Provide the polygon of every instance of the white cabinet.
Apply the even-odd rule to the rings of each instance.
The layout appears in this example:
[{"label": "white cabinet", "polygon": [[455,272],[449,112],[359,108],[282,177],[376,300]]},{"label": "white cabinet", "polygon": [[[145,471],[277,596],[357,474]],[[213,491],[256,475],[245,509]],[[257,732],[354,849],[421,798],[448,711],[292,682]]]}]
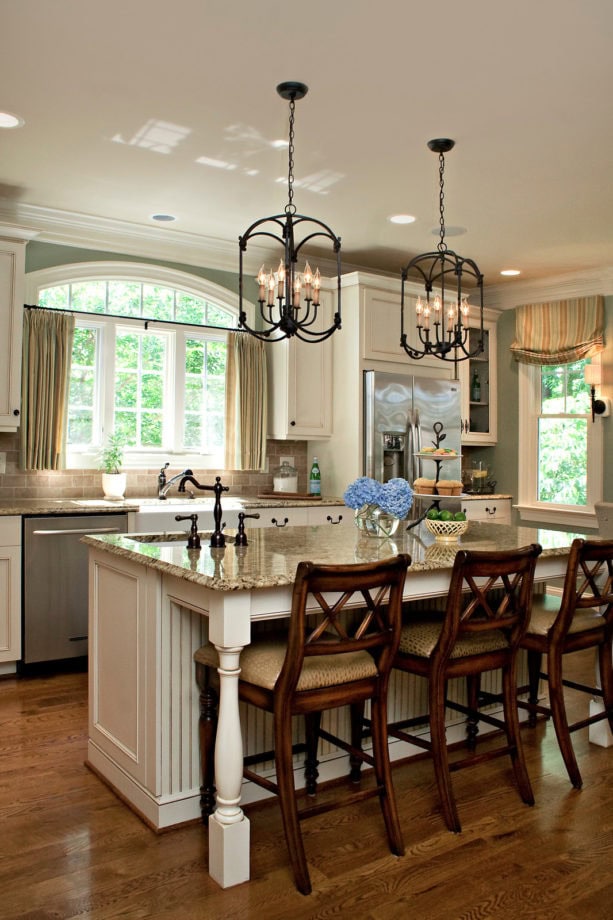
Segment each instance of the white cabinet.
[{"label": "white cabinet", "polygon": [[13,431],[18,428],[20,419],[21,367],[22,332],[24,295],[23,290],[25,255],[25,242],[0,239],[0,431]]},{"label": "white cabinet", "polygon": [[21,657],[21,519],[17,516],[0,517],[0,663],[18,661]]},{"label": "white cabinet", "polygon": [[[306,343],[295,337],[269,344],[267,348],[269,417],[268,436],[280,440],[315,440],[328,438],[332,430],[332,338],[343,333],[337,330],[332,337],[320,343]],[[333,317],[333,298],[332,293],[321,291],[321,308],[324,312],[327,324],[331,324]]]},{"label": "white cabinet", "polygon": [[[462,445],[491,445],[497,443],[497,350],[496,321],[492,318],[484,319],[484,352],[459,364],[459,376],[462,394]],[[475,348],[480,334],[480,329],[471,328],[469,331],[471,351]],[[475,396],[473,383],[478,380],[478,400]]]},{"label": "white cabinet", "polygon": [[511,523],[511,498],[503,498],[490,496],[479,499],[464,500],[461,505],[462,509],[466,514],[468,520],[483,521],[494,521],[500,523]]}]

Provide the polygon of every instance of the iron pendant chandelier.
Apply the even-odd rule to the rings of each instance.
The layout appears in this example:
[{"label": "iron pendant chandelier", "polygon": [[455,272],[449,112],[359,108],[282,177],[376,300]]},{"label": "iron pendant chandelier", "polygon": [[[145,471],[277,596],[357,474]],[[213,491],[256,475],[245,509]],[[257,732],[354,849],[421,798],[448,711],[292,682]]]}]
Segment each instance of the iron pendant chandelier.
[{"label": "iron pendant chandelier", "polygon": [[[484,327],[483,322],[483,277],[476,264],[472,259],[462,257],[447,248],[445,241],[444,198],[444,155],[454,147],[455,142],[450,139],[442,138],[428,141],[428,148],[439,155],[439,193],[440,239],[436,250],[413,258],[402,272],[401,303],[401,346],[410,358],[418,360],[428,355],[447,361],[462,361],[473,357],[483,352]],[[415,308],[417,336],[418,342],[414,344],[409,343],[405,329],[405,299],[410,295],[404,290],[411,274],[414,280],[421,278],[425,288],[425,300],[419,295]],[[469,293],[476,293],[479,300],[479,322],[470,324],[472,329],[479,329],[476,345],[471,349],[471,340],[469,334],[470,306],[468,302]]]},{"label": "iron pendant chandelier", "polygon": [[[317,219],[298,214],[294,202],[294,132],[295,102],[306,95],[308,88],[305,84],[297,82],[283,82],[276,87],[278,94],[289,102],[288,200],[284,213],[255,221],[239,239],[240,262],[239,273],[239,327],[260,340],[273,342],[295,336],[305,342],[322,342],[341,327],[340,289],[341,283],[340,240],[327,225]],[[262,267],[257,275],[259,312],[262,329],[249,327],[243,306],[244,286],[244,254],[250,241],[259,237],[271,239],[281,244],[283,253],[276,271]],[[337,308],[330,326],[326,327],[320,300],[321,277],[318,268],[313,273],[307,260],[301,273],[298,268],[298,260],[303,247],[315,240],[328,239],[336,258],[337,290]]]}]

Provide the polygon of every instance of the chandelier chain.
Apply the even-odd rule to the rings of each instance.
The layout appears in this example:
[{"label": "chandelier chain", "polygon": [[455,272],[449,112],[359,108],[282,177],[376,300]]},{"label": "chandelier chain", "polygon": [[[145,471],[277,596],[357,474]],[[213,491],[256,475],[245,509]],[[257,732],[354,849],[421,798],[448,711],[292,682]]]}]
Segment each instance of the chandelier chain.
[{"label": "chandelier chain", "polygon": [[437,247],[440,252],[446,251],[447,247],[444,239],[445,233],[444,208],[444,167],[445,163],[444,159],[444,155],[441,151],[439,154],[439,206],[440,232],[440,240]]},{"label": "chandelier chain", "polygon": [[296,214],[296,207],[293,202],[294,192],[293,193],[294,173],[294,128],[295,98],[293,95],[290,100],[289,109],[289,134],[288,157],[288,203],[285,209],[285,213],[292,214]]}]

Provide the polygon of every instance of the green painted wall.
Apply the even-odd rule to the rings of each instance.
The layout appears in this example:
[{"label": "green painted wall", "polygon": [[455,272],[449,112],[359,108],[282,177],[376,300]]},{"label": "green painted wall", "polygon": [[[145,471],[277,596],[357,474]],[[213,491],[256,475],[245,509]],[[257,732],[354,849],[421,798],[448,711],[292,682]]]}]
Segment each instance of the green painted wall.
[{"label": "green painted wall", "polygon": [[[26,249],[26,273],[65,264],[98,261],[118,261],[148,263],[186,272],[206,279],[238,294],[239,286],[238,273],[223,271],[197,266],[112,252],[91,250],[68,246],[35,241],[28,242]],[[257,287],[255,279],[246,278],[245,297],[253,303],[257,298]],[[237,268],[238,266],[238,250],[237,252]]]}]

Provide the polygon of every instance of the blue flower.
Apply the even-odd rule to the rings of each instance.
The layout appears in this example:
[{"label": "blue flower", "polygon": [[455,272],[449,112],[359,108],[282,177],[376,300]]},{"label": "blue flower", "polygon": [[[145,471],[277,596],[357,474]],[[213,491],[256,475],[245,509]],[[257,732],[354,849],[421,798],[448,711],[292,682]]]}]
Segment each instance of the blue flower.
[{"label": "blue flower", "polygon": [[369,477],[360,477],[347,487],[343,497],[347,506],[357,510],[366,504],[374,504],[378,506],[383,487],[381,483]]},{"label": "blue flower", "polygon": [[412,505],[413,499],[413,492],[407,481],[401,478],[394,478],[383,484],[369,477],[360,477],[348,486],[343,496],[347,507],[358,509],[367,504],[377,505],[382,510],[401,519],[406,517]]},{"label": "blue flower", "polygon": [[393,478],[381,486],[381,493],[378,503],[382,510],[399,518],[405,518],[412,505],[413,499],[413,492],[407,481],[401,478]]}]

